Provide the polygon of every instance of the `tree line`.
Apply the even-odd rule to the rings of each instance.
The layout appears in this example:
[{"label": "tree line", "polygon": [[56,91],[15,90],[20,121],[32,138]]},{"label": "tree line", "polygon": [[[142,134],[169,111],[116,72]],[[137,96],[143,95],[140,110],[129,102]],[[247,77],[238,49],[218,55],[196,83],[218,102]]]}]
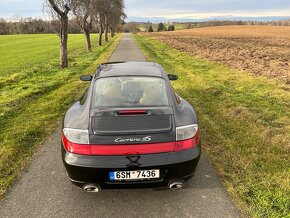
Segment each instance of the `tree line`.
[{"label": "tree line", "polygon": [[[15,21],[8,21],[2,18],[0,18],[0,35],[26,34],[54,34],[55,32],[55,28],[58,24],[57,20],[53,21],[49,21],[37,18],[33,18],[30,17],[26,18],[20,18],[19,20]],[[73,34],[77,34],[82,33],[82,31],[79,27],[79,25],[77,21],[73,16],[69,21],[68,29],[68,33]],[[92,32],[92,33],[96,33],[100,31],[98,25],[93,25]],[[121,26],[117,28],[117,31],[121,31]]]},{"label": "tree line", "polygon": [[[68,37],[71,20],[77,25],[79,30],[85,35],[87,51],[90,52],[92,51],[92,47],[90,34],[94,31],[97,26],[99,34],[98,44],[102,47],[103,41],[103,34],[105,41],[109,41],[109,33],[113,38],[115,35],[115,33],[118,29],[119,25],[123,22],[126,17],[124,10],[125,8],[124,4],[124,0],[45,0],[44,11],[49,15],[51,19],[50,24],[51,28],[58,34],[60,42],[60,67],[64,68],[68,67],[68,56],[67,51]],[[70,16],[74,19],[69,19]]]},{"label": "tree line", "polygon": [[243,21],[239,20],[235,21],[229,20],[215,20],[211,21],[195,22],[183,23],[185,24],[187,29],[197,28],[208,27],[219,26],[238,25],[250,25],[275,26],[290,26],[290,19],[286,20],[270,21]]},{"label": "tree line", "polygon": [[[158,32],[167,31],[175,31],[175,26],[173,25],[169,25],[167,28],[163,23],[159,23],[157,29]],[[153,26],[151,25],[150,25],[147,31],[150,32],[154,32]]]}]

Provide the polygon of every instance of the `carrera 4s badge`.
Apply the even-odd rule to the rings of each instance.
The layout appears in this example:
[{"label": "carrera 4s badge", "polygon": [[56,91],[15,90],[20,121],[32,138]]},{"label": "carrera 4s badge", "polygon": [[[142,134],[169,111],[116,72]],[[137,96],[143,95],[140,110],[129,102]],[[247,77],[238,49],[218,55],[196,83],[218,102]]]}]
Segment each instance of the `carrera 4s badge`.
[{"label": "carrera 4s badge", "polygon": [[147,142],[151,141],[151,136],[147,136],[143,138],[119,138],[115,139],[115,142],[118,143],[135,142]]}]

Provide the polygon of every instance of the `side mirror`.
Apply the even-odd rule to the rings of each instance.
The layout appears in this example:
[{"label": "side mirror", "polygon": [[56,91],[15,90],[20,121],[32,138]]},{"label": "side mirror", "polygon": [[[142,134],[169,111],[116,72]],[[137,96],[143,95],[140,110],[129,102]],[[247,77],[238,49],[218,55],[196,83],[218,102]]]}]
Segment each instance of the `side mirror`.
[{"label": "side mirror", "polygon": [[79,78],[83,81],[86,82],[86,81],[90,81],[94,78],[90,75],[83,75]]},{"label": "side mirror", "polygon": [[178,80],[179,77],[177,75],[169,74],[168,75],[169,80],[174,81]]}]

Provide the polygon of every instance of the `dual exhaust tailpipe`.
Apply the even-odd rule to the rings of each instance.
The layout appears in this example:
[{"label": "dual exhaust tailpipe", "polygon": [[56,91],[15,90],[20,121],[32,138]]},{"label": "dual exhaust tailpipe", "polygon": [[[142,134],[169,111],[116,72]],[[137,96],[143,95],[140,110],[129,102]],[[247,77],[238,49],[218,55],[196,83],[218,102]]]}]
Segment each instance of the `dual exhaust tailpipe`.
[{"label": "dual exhaust tailpipe", "polygon": [[90,193],[98,193],[101,189],[99,185],[95,184],[86,184],[85,186],[84,184],[83,190]]},{"label": "dual exhaust tailpipe", "polygon": [[[87,184],[83,186],[83,190],[90,193],[97,193],[102,190],[101,189],[99,185],[95,184]],[[184,184],[184,181],[182,180],[171,180],[168,184],[168,189],[179,189],[183,188]]]},{"label": "dual exhaust tailpipe", "polygon": [[171,189],[179,189],[183,188],[184,184],[184,181],[182,180],[171,180],[168,184],[168,188]]}]

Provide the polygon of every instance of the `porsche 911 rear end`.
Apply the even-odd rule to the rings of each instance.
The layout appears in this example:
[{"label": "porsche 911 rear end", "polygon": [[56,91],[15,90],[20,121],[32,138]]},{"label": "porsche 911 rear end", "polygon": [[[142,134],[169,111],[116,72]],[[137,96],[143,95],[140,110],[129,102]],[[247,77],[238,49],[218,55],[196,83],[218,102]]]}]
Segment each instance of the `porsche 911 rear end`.
[{"label": "porsche 911 rear end", "polygon": [[[182,188],[184,182],[193,176],[201,153],[199,135],[199,129],[195,113],[191,106],[177,95],[171,87],[166,74],[159,67],[160,75],[156,70],[151,74],[130,74],[130,69],[137,65],[127,63],[109,65],[111,73],[104,74],[107,65],[99,69],[97,73],[92,79],[90,88],[83,102],[78,102],[70,108],[65,117],[62,138],[62,151],[63,161],[69,178],[72,182],[88,191],[95,192],[101,189],[114,188],[134,188],[157,187]],[[117,69],[117,75],[112,70],[113,66]]]}]

